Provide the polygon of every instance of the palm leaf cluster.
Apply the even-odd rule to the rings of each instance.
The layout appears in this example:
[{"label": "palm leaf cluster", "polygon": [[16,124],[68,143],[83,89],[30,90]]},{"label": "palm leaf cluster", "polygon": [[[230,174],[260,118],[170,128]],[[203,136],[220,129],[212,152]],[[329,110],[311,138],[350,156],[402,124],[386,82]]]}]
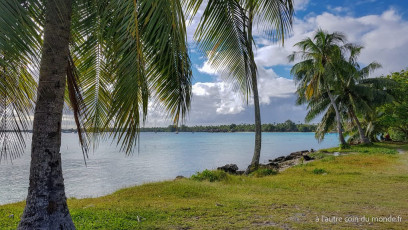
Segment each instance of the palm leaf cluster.
[{"label": "palm leaf cluster", "polygon": [[[192,70],[187,48],[185,20],[181,1],[128,0],[124,1],[98,0],[74,0],[71,30],[70,55],[67,72],[66,102],[73,112],[81,143],[86,154],[89,143],[96,143],[110,131],[123,151],[130,153],[135,145],[141,125],[145,122],[149,106],[153,103],[163,108],[176,124],[184,119],[190,106],[192,94],[191,90]],[[0,60],[2,123],[7,123],[8,127],[2,127],[2,136],[18,135],[13,149],[13,157],[25,145],[17,131],[30,128],[29,119],[34,102],[36,87],[35,78],[38,74],[38,62],[41,51],[41,38],[44,22],[44,2],[31,0],[10,0],[1,2],[0,23]],[[17,125],[12,122],[2,122],[11,117]],[[4,137],[2,143],[7,143],[8,137]],[[7,117],[3,111],[9,111]],[[4,130],[15,131],[10,133]]]},{"label": "palm leaf cluster", "polygon": [[0,107],[0,160],[10,158],[11,160],[19,156],[23,151],[25,147],[25,141],[24,132],[30,128],[30,116],[32,111],[36,88],[35,73],[35,69],[38,65],[39,48],[41,44],[40,33],[39,35],[40,28],[36,21],[37,16],[32,18],[25,12],[32,12],[39,9],[37,5],[20,3],[22,1],[1,1],[0,6]]}]

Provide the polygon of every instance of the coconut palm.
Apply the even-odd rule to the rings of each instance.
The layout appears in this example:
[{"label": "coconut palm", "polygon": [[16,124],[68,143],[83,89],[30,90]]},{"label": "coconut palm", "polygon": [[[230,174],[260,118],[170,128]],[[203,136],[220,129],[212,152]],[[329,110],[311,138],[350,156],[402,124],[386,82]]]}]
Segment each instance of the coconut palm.
[{"label": "coconut palm", "polygon": [[323,30],[319,29],[312,38],[307,38],[295,44],[300,50],[289,56],[289,60],[293,61],[298,57],[300,57],[302,61],[298,62],[292,67],[291,72],[297,82],[298,87],[297,91],[298,95],[298,103],[302,104],[306,103],[319,104],[319,100],[326,98],[330,99],[330,104],[334,112],[339,139],[341,146],[348,146],[343,135],[343,130],[341,120],[341,115],[337,104],[336,103],[336,97],[335,93],[336,87],[340,80],[337,72],[336,65],[343,59],[342,52],[343,46],[345,45],[346,39],[343,34],[337,32],[329,33]]},{"label": "coconut palm", "polygon": [[362,69],[357,61],[357,59],[363,48],[364,47],[352,44],[347,44],[344,48],[344,53],[347,53],[348,57],[341,60],[338,64],[337,70],[340,81],[338,88],[338,104],[344,107],[344,110],[354,125],[356,126],[361,142],[368,145],[370,142],[365,133],[357,114],[366,115],[374,113],[376,107],[380,106],[393,100],[393,97],[385,89],[395,86],[395,82],[389,79],[383,78],[368,78],[373,71],[381,67],[382,66],[374,61],[363,68]]},{"label": "coconut palm", "polygon": [[[226,80],[233,83],[234,87],[241,90],[247,99],[252,92],[255,111],[255,145],[253,157],[251,163],[246,171],[246,174],[258,168],[259,164],[261,148],[261,121],[257,77],[257,67],[254,58],[254,52],[253,47],[255,43],[253,29],[254,24],[258,24],[269,37],[272,41],[284,40],[285,35],[290,31],[292,23],[293,11],[293,0],[209,0],[206,6],[195,34],[195,38],[198,43],[199,48],[208,56],[209,63],[216,69],[217,69]],[[187,9],[191,16],[194,16],[203,1],[190,1],[187,5]]]},{"label": "coconut palm", "polygon": [[[64,103],[70,106],[73,112],[85,158],[93,137],[107,136],[106,130],[113,130],[112,134],[126,153],[130,153],[135,145],[139,130],[146,118],[149,101],[160,103],[173,119],[176,124],[185,117],[190,105],[191,91],[191,67],[187,49],[185,21],[181,1],[125,0],[112,1],[106,0],[9,0],[0,2],[0,62],[1,124],[8,124],[1,131],[2,157],[15,157],[24,146],[21,131],[29,126],[30,108],[35,104],[31,156],[30,181],[25,209],[18,229],[75,229],[67,206],[61,164],[61,125]],[[39,75],[37,88],[34,78]]]}]

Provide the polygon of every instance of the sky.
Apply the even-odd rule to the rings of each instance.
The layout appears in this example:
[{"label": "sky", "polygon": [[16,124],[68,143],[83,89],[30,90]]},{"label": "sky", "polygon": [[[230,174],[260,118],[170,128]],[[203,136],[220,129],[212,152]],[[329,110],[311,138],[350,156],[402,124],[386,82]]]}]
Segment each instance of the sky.
[{"label": "sky", "polygon": [[[285,40],[284,46],[279,43],[274,43],[266,38],[261,30],[256,27],[254,32],[257,45],[255,52],[255,58],[258,69],[258,83],[261,107],[261,119],[263,123],[283,122],[289,119],[297,123],[303,123],[307,110],[306,105],[299,106],[295,104],[296,96],[296,85],[290,73],[293,63],[289,63],[287,58],[295,49],[292,45],[311,35],[319,28],[331,32],[339,31],[345,34],[350,42],[365,46],[359,58],[359,62],[363,66],[375,61],[380,63],[383,67],[370,76],[375,77],[406,69],[408,65],[408,0],[294,0],[295,8],[295,15],[292,33]],[[206,57],[196,47],[193,35],[204,7],[202,7],[194,19],[190,21],[187,28],[191,62],[193,67],[193,98],[190,112],[185,122],[186,125],[206,125],[254,123],[254,109],[252,99],[247,102],[239,92],[233,90],[229,82],[224,82],[220,75],[207,61]],[[168,126],[172,121],[157,106],[150,106],[146,126]]]}]

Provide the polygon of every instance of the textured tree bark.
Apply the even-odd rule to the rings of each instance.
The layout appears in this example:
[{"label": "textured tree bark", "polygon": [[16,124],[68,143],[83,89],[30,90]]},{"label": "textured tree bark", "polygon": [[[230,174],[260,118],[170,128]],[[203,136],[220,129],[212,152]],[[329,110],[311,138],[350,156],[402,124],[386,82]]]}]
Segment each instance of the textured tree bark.
[{"label": "textured tree bark", "polygon": [[252,25],[254,13],[254,7],[252,2],[249,9],[248,26],[248,42],[249,40],[248,48],[250,55],[250,61],[254,64],[250,65],[254,68],[251,69],[251,80],[253,96],[254,100],[255,118],[255,141],[254,152],[253,157],[251,163],[245,172],[246,175],[255,170],[258,169],[259,165],[261,149],[262,131],[261,120],[259,100],[259,96],[257,84],[257,72],[255,67],[255,63],[254,56],[252,48]]},{"label": "textured tree bark", "polygon": [[20,223],[17,229],[75,229],[74,225],[67,206],[65,192],[63,176],[62,172],[60,148],[61,144],[61,128],[62,114],[64,102],[64,95],[66,80],[66,71],[68,60],[72,4],[72,0],[49,0],[45,2],[45,14],[44,39],[40,69],[40,74],[36,106],[34,118],[31,156],[30,181],[25,209]]},{"label": "textured tree bark", "polygon": [[339,140],[340,142],[343,146],[347,146],[347,144],[344,138],[343,133],[341,122],[341,119],[339,111],[334,99],[333,95],[331,94],[329,90],[328,91],[328,95],[330,99],[332,105],[335,111],[336,117],[337,128],[339,136]]},{"label": "textured tree bark", "polygon": [[349,111],[352,117],[356,123],[356,125],[358,129],[361,141],[365,144],[369,144],[371,143],[367,137],[365,136],[364,131],[361,126],[361,124],[358,119],[356,115],[355,114],[354,109],[351,107],[350,106]]}]

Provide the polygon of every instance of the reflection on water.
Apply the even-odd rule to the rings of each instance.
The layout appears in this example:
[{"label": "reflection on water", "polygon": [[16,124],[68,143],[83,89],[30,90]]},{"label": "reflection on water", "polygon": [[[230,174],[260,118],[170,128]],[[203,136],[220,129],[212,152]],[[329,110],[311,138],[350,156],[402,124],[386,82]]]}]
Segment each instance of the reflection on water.
[{"label": "reflection on water", "polygon": [[[109,194],[121,188],[148,182],[158,181],[175,178],[177,175],[190,176],[196,172],[206,169],[212,169],[228,163],[234,163],[244,170],[252,158],[254,139],[254,133],[194,133],[180,133],[176,135],[172,133],[141,133],[140,149],[128,157],[110,140],[102,141],[94,153],[90,153],[86,168],[76,134],[72,133],[63,133],[62,138],[62,145],[61,149],[64,175],[67,196],[80,198],[85,197],[94,197]],[[325,148],[337,145],[337,139],[335,134],[329,134],[321,144],[317,143],[313,133],[263,133],[263,138],[261,162],[300,150]],[[0,204],[9,203],[24,200],[27,193],[30,155],[30,149],[27,149],[23,157],[10,162],[3,162],[0,166]],[[26,146],[32,146],[28,142]]]}]

